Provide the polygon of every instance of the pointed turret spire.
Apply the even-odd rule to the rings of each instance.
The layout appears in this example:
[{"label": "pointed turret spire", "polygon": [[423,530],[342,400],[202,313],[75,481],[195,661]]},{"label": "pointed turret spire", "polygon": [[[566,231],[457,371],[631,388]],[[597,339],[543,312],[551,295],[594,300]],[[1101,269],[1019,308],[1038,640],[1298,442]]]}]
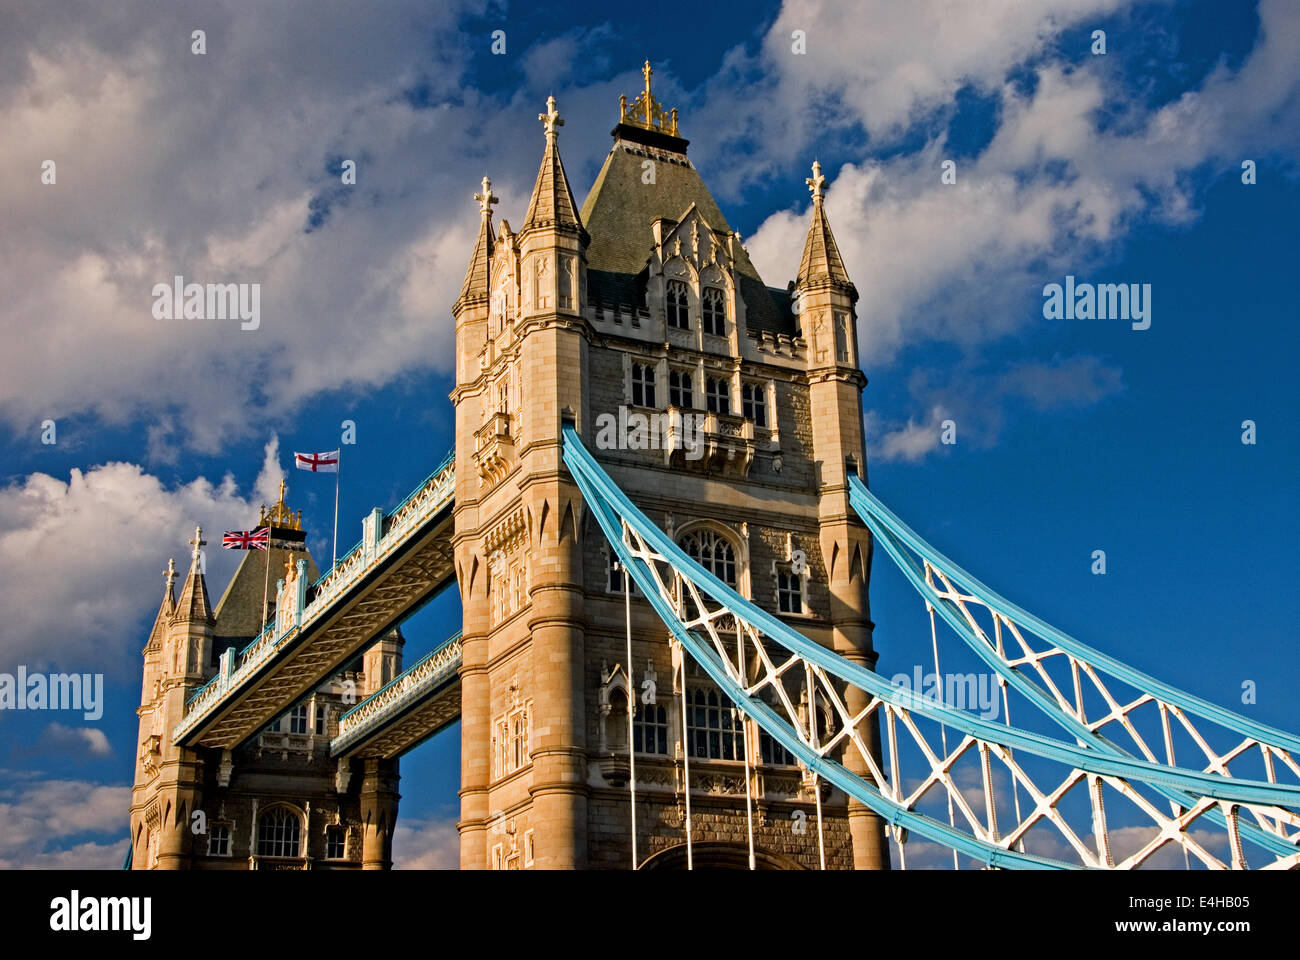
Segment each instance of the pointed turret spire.
[{"label": "pointed turret spire", "polygon": [[825,213],[823,189],[826,179],[822,174],[820,162],[814,161],[812,166],[813,177],[805,179],[813,198],[812,216],[796,282],[801,286],[817,282],[829,282],[846,286],[852,286]]},{"label": "pointed turret spire", "polygon": [[201,549],[208,542],[203,539],[201,527],[196,527],[194,539],[189,541],[193,546],[191,567],[179,599],[176,605],[175,615],[177,620],[209,621],[212,615],[202,569],[202,554]]},{"label": "pointed turret spire", "polygon": [[581,223],[557,146],[557,128],[565,123],[556,108],[555,97],[549,96],[547,103],[547,113],[538,115],[538,120],[543,122],[546,135],[546,147],[524,221],[523,230],[542,225],[567,225],[581,229]]},{"label": "pointed turret spire", "polygon": [[491,206],[499,202],[499,198],[492,193],[490,179],[485,175],[482,180],[482,192],[473,194],[473,198],[480,204],[481,220],[480,229],[459,296],[458,302],[478,297],[487,297],[489,290],[489,275],[495,240],[492,218]]},{"label": "pointed turret spire", "polygon": [[165,639],[167,625],[175,613],[176,607],[174,592],[174,584],[176,577],[174,558],[169,560],[168,568],[163,572],[165,583],[165,593],[146,645],[146,650]]}]

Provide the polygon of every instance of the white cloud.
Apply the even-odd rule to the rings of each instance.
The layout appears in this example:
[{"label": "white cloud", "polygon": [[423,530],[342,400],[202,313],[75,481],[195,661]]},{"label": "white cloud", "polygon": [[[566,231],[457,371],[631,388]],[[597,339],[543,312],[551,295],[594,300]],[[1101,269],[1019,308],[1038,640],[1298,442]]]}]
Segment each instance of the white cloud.
[{"label": "white cloud", "polygon": [[[1061,27],[1118,10],[1117,2],[947,4],[936,2],[867,5],[867,9],[817,3],[787,3],[763,50],[764,64],[777,70],[775,104],[764,104],[763,122],[796,128],[809,117],[865,127],[873,142],[930,129],[931,112],[969,82],[999,102],[996,132],[982,153],[959,162],[955,186],[940,183],[940,164],[950,153],[943,133],[933,133],[920,149],[843,165],[834,175],[826,206],[846,263],[859,288],[859,340],[864,367],[878,371],[893,364],[905,347],[936,342],[954,343],[968,359],[998,340],[1040,325],[1043,282],[1104,271],[1133,223],[1143,218],[1179,227],[1195,221],[1196,171],[1237,175],[1241,157],[1280,154],[1296,159],[1300,128],[1279,118],[1300,108],[1300,69],[1292,53],[1300,36],[1300,10],[1279,0],[1262,0],[1257,45],[1236,71],[1220,65],[1197,88],[1150,112],[1086,57],[1050,49]],[[919,411],[888,423],[868,418],[879,457],[913,461],[936,449],[940,406],[974,431],[965,434],[987,445],[997,438],[1004,413],[987,399],[987,376],[963,387],[955,381],[946,391],[912,390]],[[1043,410],[1091,403],[1120,389],[1120,372],[1093,360],[1075,360],[1063,367],[1053,360],[993,382],[1003,402],[1018,395]],[[807,208],[774,212],[748,241],[751,257],[769,282],[793,276],[806,229]],[[785,162],[789,145],[805,150],[810,134],[778,138],[756,163]],[[797,26],[809,31],[809,56],[788,56],[788,32]],[[1097,116],[1120,103],[1126,121],[1102,130]],[[1031,94],[1008,78],[1013,68],[1032,69]],[[1142,283],[1143,277],[1106,277],[1098,279]],[[901,38],[921,35],[926,44],[901,43]]]},{"label": "white cloud", "polygon": [[77,753],[87,752],[93,756],[108,756],[112,752],[110,743],[105,733],[101,729],[87,727],[73,728],[56,722],[49,725],[44,734],[44,739],[57,748],[68,749]]},{"label": "white cloud", "polygon": [[[126,836],[131,788],[68,780],[34,781],[8,777],[9,771],[2,771],[6,775],[0,778],[0,821],[5,828],[0,834],[0,869],[60,868],[109,869],[120,867],[128,842]],[[64,849],[55,849],[78,837],[110,834],[123,833],[123,839],[110,843],[85,841]]]},{"label": "white cloud", "polygon": [[[0,416],[13,427],[87,411],[114,423],[147,417],[151,458],[170,463],[178,443],[216,452],[227,439],[288,416],[322,389],[379,386],[413,370],[446,368],[453,331],[448,310],[459,289],[476,220],[470,194],[483,172],[484,144],[501,141],[501,130],[534,135],[536,155],[516,150],[492,161],[499,194],[513,201],[541,155],[541,139],[523,111],[504,116],[460,83],[469,51],[454,27],[459,16],[484,6],[471,0],[456,4],[407,3],[379,18],[344,3],[297,4],[278,10],[237,5],[206,11],[208,53],[189,54],[192,15],[171,7],[142,18],[93,6],[77,18],[32,13],[0,43],[0,61],[14,69],[0,74],[0,166],[34,175],[6,177],[0,188],[7,228],[0,240],[0,338],[17,347],[0,355]],[[261,328],[242,332],[237,321],[158,321],[151,314],[153,286],[180,274],[188,281],[258,283],[261,288]],[[342,157],[358,161],[357,185],[342,186],[337,168]],[[41,162],[57,161],[57,184],[40,184]],[[419,108],[400,94],[418,89]]]},{"label": "white cloud", "polygon": [[245,529],[256,519],[258,508],[278,483],[277,438],[266,444],[267,457],[255,487],[262,500],[242,497],[229,474],[216,484],[202,477],[172,489],[134,463],[109,463],[86,470],[73,469],[67,482],[39,472],[0,489],[0,608],[8,612],[0,656],[6,664],[24,663],[33,671],[53,666],[125,677],[134,671],[145,639],[137,625],[143,610],[156,610],[163,594],[159,554],[171,545],[181,577],[189,569],[189,541],[197,524],[206,529],[209,596],[213,604],[238,558],[219,548],[222,529]]},{"label": "white cloud", "polygon": [[438,869],[443,870],[459,868],[459,836],[454,819],[403,820],[399,818],[395,831],[393,843],[394,865],[395,869]]}]

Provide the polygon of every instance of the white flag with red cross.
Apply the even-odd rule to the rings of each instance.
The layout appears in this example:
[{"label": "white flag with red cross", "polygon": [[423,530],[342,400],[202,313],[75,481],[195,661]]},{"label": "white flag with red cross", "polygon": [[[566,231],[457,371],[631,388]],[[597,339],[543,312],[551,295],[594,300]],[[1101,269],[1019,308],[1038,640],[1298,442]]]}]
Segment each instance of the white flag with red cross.
[{"label": "white flag with red cross", "polygon": [[301,453],[295,452],[295,463],[297,468],[314,472],[338,472],[340,449],[331,452],[315,453]]}]

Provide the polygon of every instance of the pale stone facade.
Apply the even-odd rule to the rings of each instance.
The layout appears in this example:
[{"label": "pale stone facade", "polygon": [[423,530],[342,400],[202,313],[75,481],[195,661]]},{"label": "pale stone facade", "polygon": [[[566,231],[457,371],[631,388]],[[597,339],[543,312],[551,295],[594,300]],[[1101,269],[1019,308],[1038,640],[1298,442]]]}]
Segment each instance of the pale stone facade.
[{"label": "pale stone facade", "polygon": [[394,629],[286,714],[236,750],[182,748],[172,744],[172,731],[183,716],[186,700],[217,673],[223,650],[240,650],[259,633],[264,618],[274,619],[276,595],[288,596],[300,576],[314,581],[317,574],[299,520],[285,506],[282,489],[280,502],[262,515],[257,526],[270,526],[273,549],[248,551],[214,611],[210,605],[199,552],[204,540],[196,531],[191,567],[178,599],[174,593],[175,567],[169,567],[163,601],[145,649],[138,747],[130,817],[133,869],[383,869],[391,866],[391,838],[398,808],[397,761],[357,760],[336,763],[329,755],[329,741],[337,732],[340,715],[400,672],[403,640]]},{"label": "pale stone facade", "polygon": [[[692,828],[697,865],[743,865],[747,834],[743,728],[703,675],[687,667],[685,692],[666,628],[642,598],[626,604],[608,546],[561,462],[560,423],[569,418],[607,471],[644,513],[749,598],[850,659],[874,667],[869,608],[870,538],[847,504],[847,471],[865,469],[853,289],[823,212],[821,170],[814,168],[812,220],[797,280],[784,290],[766,288],[686,155],[675,121],[651,97],[647,63],[645,92],[622,111],[611,152],[580,212],[560,161],[555,100],[547,103],[544,157],[521,229],[493,228],[491,182],[478,195],[482,225],[455,312],[457,338],[455,554],[463,604],[461,865],[467,869],[628,867],[631,849],[628,778],[626,617],[630,615],[637,740],[637,834],[641,866],[681,866],[684,837],[683,738],[689,746]],[[756,852],[763,867],[817,866],[814,786],[784,752],[747,720]],[[836,791],[823,788],[827,867],[887,867],[881,821]],[[598,430],[622,412],[698,412],[704,422],[701,455],[628,448]]]}]

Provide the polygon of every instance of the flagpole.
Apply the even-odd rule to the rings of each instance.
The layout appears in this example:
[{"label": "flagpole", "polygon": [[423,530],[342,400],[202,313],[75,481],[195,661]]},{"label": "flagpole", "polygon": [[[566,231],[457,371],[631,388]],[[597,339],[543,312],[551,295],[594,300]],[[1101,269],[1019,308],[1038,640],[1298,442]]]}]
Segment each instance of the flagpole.
[{"label": "flagpole", "polygon": [[265,562],[264,597],[262,609],[263,616],[261,633],[265,631],[266,623],[269,618],[268,615],[267,605],[269,596],[269,571],[271,563],[271,541],[270,537],[271,529],[269,522],[268,523],[267,530],[268,534],[267,543],[265,551],[266,558]]},{"label": "flagpole", "polygon": [[336,465],[336,491],[334,511],[333,550],[333,554],[331,571],[337,563],[337,532],[339,500],[339,488],[341,473],[341,445],[340,445],[338,457],[338,461]]}]

